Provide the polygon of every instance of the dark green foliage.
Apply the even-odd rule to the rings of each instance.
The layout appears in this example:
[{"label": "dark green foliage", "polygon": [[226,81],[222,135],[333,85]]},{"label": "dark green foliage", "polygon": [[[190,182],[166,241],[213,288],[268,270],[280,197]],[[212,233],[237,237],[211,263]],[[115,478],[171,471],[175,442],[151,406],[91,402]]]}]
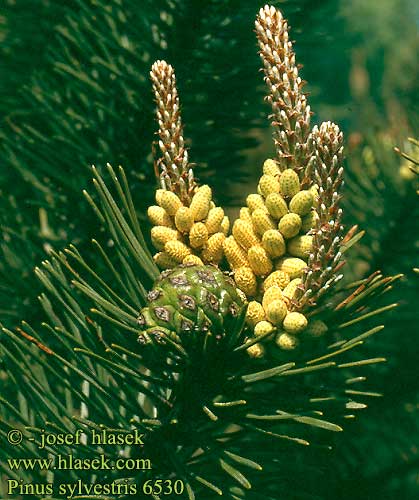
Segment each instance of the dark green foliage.
[{"label": "dark green foliage", "polygon": [[[280,467],[279,481],[285,481],[293,452],[291,445],[322,447],[327,440],[324,431],[340,432],[347,416],[365,407],[364,400],[372,395],[367,392],[347,389],[360,368],[382,362],[383,358],[353,357],[352,350],[382,328],[360,329],[367,306],[375,294],[384,292],[390,280],[378,276],[364,283],[364,290],[355,296],[341,290],[334,300],[336,313],[329,315],[329,320],[339,329],[339,321],[351,321],[326,351],[321,342],[293,360],[278,364],[271,360],[255,361],[245,353],[249,344],[239,322],[231,328],[214,357],[210,342],[204,342],[199,358],[174,338],[166,335],[147,346],[137,341],[143,330],[137,317],[147,298],[144,286],[137,278],[139,268],[153,281],[158,275],[144,242],[124,171],[115,172],[108,167],[114,186],[107,185],[97,170],[93,170],[98,203],[85,194],[107,232],[104,243],[111,237],[114,244],[110,249],[95,240],[92,256],[95,267],[73,247],[51,255],[36,272],[45,289],[40,299],[48,320],[40,328],[34,328],[25,322],[14,332],[3,328],[2,355],[10,381],[20,392],[2,397],[0,431],[4,437],[14,420],[35,443],[26,442],[17,453],[42,456],[49,451],[35,451],[41,429],[73,433],[77,429],[137,430],[147,436],[143,454],[153,462],[153,470],[132,475],[119,471],[101,474],[101,479],[109,482],[128,477],[137,482],[146,478],[180,477],[188,487],[188,499],[223,493],[226,498],[255,498],[264,489],[276,494],[271,475]],[[88,471],[54,471],[50,479],[55,485],[79,479],[90,482]],[[296,477],[315,466],[313,454],[302,455]],[[0,454],[3,472],[8,475],[7,458],[16,455],[15,448],[5,445]],[[91,445],[76,448],[75,458],[88,458],[101,452]],[[104,450],[108,458],[116,459],[123,448],[113,446]],[[254,493],[246,494],[254,478],[261,483]],[[54,453],[70,453],[65,446],[53,446]],[[107,270],[105,274],[96,271],[99,258]],[[309,494],[309,484],[299,490],[302,499]],[[29,481],[33,474],[28,472],[18,476]],[[123,453],[126,458],[136,458],[134,447],[129,454]],[[339,294],[349,297],[341,304]]]}]

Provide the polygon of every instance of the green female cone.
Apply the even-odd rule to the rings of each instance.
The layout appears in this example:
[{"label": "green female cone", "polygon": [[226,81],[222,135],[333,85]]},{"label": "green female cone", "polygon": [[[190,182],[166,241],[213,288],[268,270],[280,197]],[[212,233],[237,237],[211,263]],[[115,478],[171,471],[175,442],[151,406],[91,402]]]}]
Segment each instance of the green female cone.
[{"label": "green female cone", "polygon": [[145,342],[167,336],[172,340],[184,346],[196,344],[210,331],[217,343],[239,328],[244,316],[247,304],[242,294],[236,287],[233,281],[215,266],[181,265],[173,269],[163,271],[148,294],[149,304],[142,309],[138,319],[144,333],[140,335],[139,340]]}]

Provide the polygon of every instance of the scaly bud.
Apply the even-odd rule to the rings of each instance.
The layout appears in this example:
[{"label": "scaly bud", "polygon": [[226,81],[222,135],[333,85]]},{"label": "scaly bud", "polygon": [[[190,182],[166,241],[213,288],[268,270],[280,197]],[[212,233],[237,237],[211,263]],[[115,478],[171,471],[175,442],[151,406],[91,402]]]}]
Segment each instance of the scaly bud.
[{"label": "scaly bud", "polygon": [[302,90],[304,82],[299,76],[299,70],[289,36],[287,23],[279,10],[267,5],[260,10],[255,24],[265,78],[264,78],[269,90],[266,99],[272,106],[272,112],[270,116],[272,123],[278,163],[281,171],[292,167],[304,177],[311,151],[311,142],[309,138],[310,128],[310,109],[305,95]]},{"label": "scaly bud", "polygon": [[188,159],[188,153],[185,147],[183,133],[183,128],[180,113],[180,104],[176,84],[174,69],[164,61],[156,61],[153,65],[150,72],[157,108],[157,117],[159,128],[158,132],[159,138],[158,143],[160,151],[159,157],[155,158],[155,169],[159,176],[161,186],[177,194],[185,205],[189,205],[191,195],[196,187],[192,169]]},{"label": "scaly bud", "polygon": [[252,246],[248,251],[248,258],[249,264],[253,271],[257,276],[265,276],[271,272],[273,266],[271,261],[269,257],[264,248],[260,246]]},{"label": "scaly bud", "polygon": [[301,228],[302,223],[301,219],[299,215],[294,213],[290,213],[283,216],[280,220],[278,224],[278,229],[286,239],[291,238],[297,235]]}]

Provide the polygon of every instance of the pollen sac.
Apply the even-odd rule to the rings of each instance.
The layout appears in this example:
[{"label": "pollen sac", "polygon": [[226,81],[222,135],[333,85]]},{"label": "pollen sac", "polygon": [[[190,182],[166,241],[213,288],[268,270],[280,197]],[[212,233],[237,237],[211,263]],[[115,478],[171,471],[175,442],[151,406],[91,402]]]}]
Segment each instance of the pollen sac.
[{"label": "pollen sac", "polygon": [[272,323],[276,325],[280,325],[284,319],[287,314],[287,306],[283,300],[272,300],[267,307],[266,313],[268,320]]},{"label": "pollen sac", "polygon": [[303,232],[307,232],[316,227],[317,222],[319,218],[318,214],[315,210],[311,210],[306,216],[302,217],[302,224],[301,229]]},{"label": "pollen sac", "polygon": [[158,266],[162,269],[171,269],[177,265],[178,264],[170,255],[165,252],[159,252],[153,256],[153,259]]},{"label": "pollen sac", "polygon": [[317,338],[322,336],[325,335],[328,330],[327,326],[323,321],[314,319],[315,320],[310,320],[307,327],[304,331],[304,334],[314,338]]},{"label": "pollen sac", "polygon": [[292,198],[295,195],[300,191],[300,185],[299,178],[297,174],[294,170],[290,169],[285,169],[281,174],[279,178],[280,192],[284,197]]},{"label": "pollen sac", "polygon": [[286,245],[283,237],[279,230],[274,229],[270,229],[263,233],[262,241],[262,245],[270,257],[275,258],[280,257],[285,254],[286,250]]},{"label": "pollen sac", "polygon": [[209,210],[208,216],[205,222],[205,224],[208,230],[208,234],[211,235],[215,233],[220,231],[220,227],[224,217],[224,210],[220,207],[214,207]]},{"label": "pollen sac", "polygon": [[297,236],[288,241],[287,248],[289,254],[293,256],[302,258],[303,259],[307,259],[312,251],[313,247],[313,236],[304,235],[302,236]]},{"label": "pollen sac", "polygon": [[181,237],[178,231],[172,229],[165,226],[156,226],[151,229],[151,237],[153,245],[159,250],[163,250],[165,244],[169,241],[175,240],[179,240]]},{"label": "pollen sac", "polygon": [[283,289],[283,294],[285,298],[290,300],[294,299],[298,286],[302,283],[302,279],[300,278],[295,278],[290,281],[288,285]]},{"label": "pollen sac", "polygon": [[299,346],[299,339],[294,336],[287,333],[280,332],[276,337],[275,342],[276,344],[280,349],[289,351],[294,350]]},{"label": "pollen sac", "polygon": [[226,238],[222,232],[217,232],[209,237],[207,242],[202,252],[202,259],[207,263],[218,264],[221,260],[223,256],[223,244]]},{"label": "pollen sac", "polygon": [[246,249],[259,244],[259,241],[253,230],[252,224],[239,219],[234,222],[232,232],[235,239],[239,245]]},{"label": "pollen sac", "polygon": [[280,175],[280,170],[276,162],[272,159],[266,159],[263,165],[263,174],[267,175],[276,176]]},{"label": "pollen sac", "polygon": [[287,204],[283,197],[278,193],[272,193],[266,197],[265,204],[267,210],[272,217],[277,220],[281,219],[284,215],[288,213],[288,209]]},{"label": "pollen sac", "polygon": [[197,249],[202,248],[208,239],[208,232],[207,228],[205,224],[201,222],[196,222],[192,227],[189,234],[189,240],[191,247]]},{"label": "pollen sac", "polygon": [[262,304],[265,311],[266,312],[268,308],[269,304],[276,300],[283,300],[283,294],[281,289],[279,286],[273,285],[273,286],[267,289],[263,295]]},{"label": "pollen sac", "polygon": [[267,231],[276,228],[276,225],[274,221],[265,210],[257,209],[253,211],[251,216],[254,230],[257,235],[261,236]]},{"label": "pollen sac", "polygon": [[257,276],[264,276],[268,275],[271,271],[273,266],[272,262],[265,250],[265,249],[258,245],[259,246],[252,246],[248,251],[248,258],[249,264],[253,271]]},{"label": "pollen sac", "polygon": [[299,215],[294,213],[290,213],[283,216],[280,220],[278,224],[278,228],[284,237],[288,239],[296,236],[299,232],[301,228],[302,221]]},{"label": "pollen sac", "polygon": [[279,187],[279,182],[277,178],[271,175],[263,174],[259,181],[259,187],[261,194],[265,197],[272,193],[279,193],[280,185]]},{"label": "pollen sac", "polygon": [[257,337],[264,336],[264,337],[270,334],[274,330],[274,326],[268,321],[263,320],[263,321],[258,322],[255,326],[254,331],[255,336]]},{"label": "pollen sac", "polygon": [[313,204],[313,194],[308,190],[303,190],[295,194],[291,200],[289,204],[289,208],[291,212],[295,213],[301,216],[307,215],[310,211]]},{"label": "pollen sac", "polygon": [[190,204],[190,208],[193,214],[194,221],[201,221],[205,219],[208,215],[210,209],[210,205],[212,194],[211,188],[206,185],[199,187],[192,199]]},{"label": "pollen sac", "polygon": [[237,287],[241,289],[245,293],[247,297],[256,295],[257,283],[256,276],[250,267],[246,266],[238,267],[234,272],[234,277]]},{"label": "pollen sac", "polygon": [[290,284],[290,278],[288,274],[282,271],[274,271],[264,280],[263,285],[263,290],[265,291],[269,288],[273,286],[277,286],[282,289],[283,289]]},{"label": "pollen sac", "polygon": [[234,237],[231,236],[226,238],[223,244],[224,253],[228,262],[230,266],[233,270],[239,267],[249,265],[247,257],[247,253],[237,242]]},{"label": "pollen sac", "polygon": [[182,206],[182,202],[176,194],[170,191],[164,191],[161,195],[159,205],[166,210],[169,215],[174,216],[179,208]]},{"label": "pollen sac", "polygon": [[246,349],[246,351],[250,357],[256,359],[263,358],[265,354],[265,347],[259,342],[252,345]]},{"label": "pollen sac", "polygon": [[220,228],[224,235],[227,236],[230,228],[230,221],[228,217],[229,216],[224,216],[222,221],[220,225]]},{"label": "pollen sac", "polygon": [[149,207],[147,211],[148,216],[150,221],[154,226],[158,226],[173,227],[172,221],[169,215],[164,208],[159,206],[155,205]]},{"label": "pollen sac", "polygon": [[171,257],[178,263],[182,263],[185,258],[192,253],[189,247],[183,243],[179,241],[168,241],[165,245],[164,249],[167,254]]},{"label": "pollen sac", "polygon": [[175,224],[177,229],[182,233],[188,233],[194,223],[193,213],[189,207],[181,206],[177,211],[175,215]]},{"label": "pollen sac", "polygon": [[259,194],[249,194],[246,199],[246,203],[251,213],[252,212],[258,208],[266,210],[266,209],[263,197]]},{"label": "pollen sac", "polygon": [[200,257],[192,254],[191,254],[189,255],[188,255],[183,259],[182,264],[185,265],[191,266],[194,265],[203,265],[203,262]]},{"label": "pollen sac", "polygon": [[251,223],[252,223],[252,216],[249,208],[247,207],[242,207],[240,210],[239,214],[239,218],[244,221]]},{"label": "pollen sac", "polygon": [[266,315],[264,310],[262,304],[256,301],[250,301],[248,305],[248,306],[246,314],[246,321],[249,325],[254,326],[259,322],[266,319]]},{"label": "pollen sac", "polygon": [[283,324],[283,328],[287,333],[292,334],[297,334],[303,331],[307,326],[308,322],[306,317],[302,314],[298,312],[289,312],[285,317]]},{"label": "pollen sac", "polygon": [[308,266],[305,261],[299,258],[293,257],[283,257],[277,261],[276,265],[276,269],[284,272],[289,275],[291,280],[295,278],[301,278],[303,274],[303,270]]}]

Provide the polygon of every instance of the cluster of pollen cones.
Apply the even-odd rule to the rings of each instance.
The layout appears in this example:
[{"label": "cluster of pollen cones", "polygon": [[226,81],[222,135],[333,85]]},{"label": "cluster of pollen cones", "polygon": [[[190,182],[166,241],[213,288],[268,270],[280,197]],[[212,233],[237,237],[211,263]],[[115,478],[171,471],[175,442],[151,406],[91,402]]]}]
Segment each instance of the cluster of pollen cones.
[{"label": "cluster of pollen cones", "polygon": [[305,336],[318,337],[327,332],[327,325],[318,319],[308,319],[309,313],[319,300],[342,276],[338,272],[342,265],[340,248],[343,240],[342,211],[339,205],[343,180],[343,137],[337,125],[327,122],[312,127],[310,123],[312,114],[303,90],[304,82],[300,77],[286,21],[278,10],[267,5],[259,11],[255,24],[268,94],[266,98],[272,109],[270,116],[277,157],[265,161],[256,193],[249,194],[237,220],[233,222],[230,235],[230,222],[223,209],[213,202],[211,188],[207,185],[197,186],[184,143],[178,96],[173,68],[164,61],[158,61],[152,66],[151,77],[156,98],[160,157],[155,161],[161,187],[156,193],[156,205],[149,208],[148,213],[152,225],[152,241],[158,252],[153,256],[161,269],[172,269],[179,265],[213,265],[229,269],[237,287],[246,295],[248,302],[246,319],[250,338],[259,340],[248,348],[249,356],[262,357],[267,349],[291,350],[296,348]]}]

